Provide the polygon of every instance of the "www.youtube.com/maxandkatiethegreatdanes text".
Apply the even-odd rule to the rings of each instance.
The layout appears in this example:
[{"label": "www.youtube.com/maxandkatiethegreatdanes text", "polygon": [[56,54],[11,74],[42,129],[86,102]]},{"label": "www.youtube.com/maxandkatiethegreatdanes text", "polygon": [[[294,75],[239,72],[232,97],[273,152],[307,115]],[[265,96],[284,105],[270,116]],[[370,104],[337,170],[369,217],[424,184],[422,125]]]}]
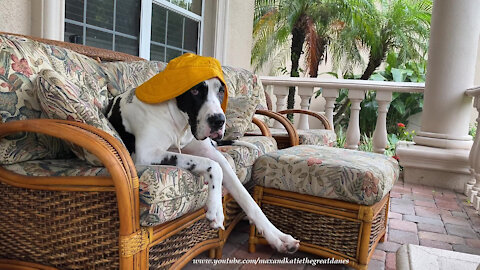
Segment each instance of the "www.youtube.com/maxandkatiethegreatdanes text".
[{"label": "www.youtube.com/maxandkatiethegreatdanes text", "polygon": [[213,266],[223,264],[250,264],[257,265],[268,264],[272,265],[285,264],[300,264],[316,266],[317,265],[340,264],[348,264],[350,260],[346,259],[339,259],[329,258],[321,259],[299,258],[289,258],[285,257],[281,259],[264,259],[260,258],[254,259],[241,259],[233,258],[213,259],[205,258],[197,259],[193,259],[192,264],[208,264]]}]

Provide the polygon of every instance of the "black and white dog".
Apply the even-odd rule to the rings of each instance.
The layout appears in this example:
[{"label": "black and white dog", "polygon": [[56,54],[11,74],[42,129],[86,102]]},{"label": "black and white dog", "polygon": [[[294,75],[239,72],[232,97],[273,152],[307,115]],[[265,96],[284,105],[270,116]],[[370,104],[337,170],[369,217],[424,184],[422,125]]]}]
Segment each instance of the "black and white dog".
[{"label": "black and white dog", "polygon": [[[222,204],[222,181],[224,186],[231,194],[265,238],[274,248],[281,252],[295,252],[299,246],[299,242],[289,235],[283,233],[270,222],[241,183],[225,158],[214,146],[212,140],[220,140],[223,136],[225,129],[225,115],[221,108],[225,87],[216,77],[200,83],[176,98],[157,104],[148,104],[141,101],[136,97],[134,89],[116,97],[110,105],[107,115],[110,122],[118,132],[137,165],[171,165],[181,167],[199,175],[203,175],[209,189],[206,218],[211,221],[211,227],[224,229],[223,225],[224,219]],[[171,151],[177,149],[179,153]]]}]

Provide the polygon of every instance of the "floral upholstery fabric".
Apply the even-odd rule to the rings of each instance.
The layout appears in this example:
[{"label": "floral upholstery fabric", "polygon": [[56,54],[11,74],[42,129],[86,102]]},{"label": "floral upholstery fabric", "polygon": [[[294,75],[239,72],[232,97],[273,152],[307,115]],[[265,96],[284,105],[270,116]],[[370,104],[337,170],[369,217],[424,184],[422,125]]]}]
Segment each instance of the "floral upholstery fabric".
[{"label": "floral upholstery fabric", "polygon": [[[251,103],[256,105],[256,109],[268,110],[267,106],[265,94],[262,83],[261,82],[257,75],[249,71],[242,69],[225,66],[222,67],[223,71],[225,80],[227,84],[229,98],[241,96],[249,98]],[[267,117],[263,116],[259,116],[260,120],[270,125],[271,120]],[[252,131],[257,129],[256,125],[250,122],[247,131]]]},{"label": "floral upholstery fabric", "polygon": [[[7,35],[0,35],[0,114],[2,122],[40,118],[48,118],[41,110],[34,87],[38,73],[43,69],[54,69],[77,85],[82,85],[94,91],[101,92],[100,106],[103,110],[108,102],[105,75],[99,68],[95,60],[89,58],[79,54],[56,46],[44,44],[22,37]],[[37,159],[61,158],[69,155],[70,151],[62,141],[49,136],[31,133],[19,133],[6,137],[0,141],[0,164],[8,164]]]},{"label": "floral upholstery fabric", "polygon": [[233,167],[239,179],[243,184],[247,183],[251,178],[252,167],[256,159],[266,153],[271,152],[277,150],[277,146],[276,142],[272,137],[260,136],[247,136],[239,139],[240,142],[244,142],[252,144],[257,147],[257,149],[247,146],[242,145],[232,146],[219,146],[217,149],[224,154],[231,165],[232,165],[231,159],[233,162]]},{"label": "floral upholstery fabric", "polygon": [[[137,172],[139,177],[140,217],[141,226],[154,226],[178,218],[185,214],[199,209],[205,205],[208,193],[208,185],[205,185],[203,179],[195,176],[188,171],[177,167],[151,165],[153,166],[137,166]],[[92,166],[78,159],[63,159],[61,160],[40,160],[23,162],[4,166],[5,169],[19,174],[31,176],[109,176],[107,169],[103,167],[98,167]]]},{"label": "floral upholstery fabric", "polygon": [[399,165],[393,158],[379,154],[336,148],[320,146],[309,146],[301,145],[277,151],[268,153],[256,160],[253,171],[253,178],[256,184],[266,187],[316,196],[324,198],[335,199],[365,205],[372,205],[381,200],[392,188],[399,175]]},{"label": "floral upholstery fabric", "polygon": [[107,88],[107,80],[105,74],[96,60],[70,50],[60,47],[46,44],[42,44],[42,47],[45,51],[46,55],[49,60],[51,65],[51,69],[60,74],[74,84],[83,89],[86,95],[90,95],[95,103],[102,113],[105,113],[109,102],[109,98]]},{"label": "floral upholstery fabric", "polygon": [[166,67],[166,63],[157,61],[134,61],[132,62],[116,62],[102,63],[101,66],[108,79],[108,89],[111,95],[116,96],[139,86],[161,71]]},{"label": "floral upholstery fabric", "polygon": [[[331,130],[321,129],[311,129],[307,130],[301,129],[296,129],[299,137],[299,145],[309,145],[328,146],[333,147],[336,143],[336,135],[335,131]],[[288,135],[285,129],[277,128],[270,128],[272,136],[281,135],[289,136]]]},{"label": "floral upholstery fabric", "polygon": [[[89,124],[106,132],[115,137],[121,142],[120,137],[111,124],[101,112],[102,104],[102,95],[98,92],[88,87],[83,86],[79,87],[63,76],[52,70],[46,69],[39,72],[37,83],[37,94],[43,111],[50,119],[56,119],[71,120]],[[101,166],[102,164],[95,156],[83,148],[72,143],[67,143],[78,158],[84,160],[93,165]]]},{"label": "floral upholstery fabric", "polygon": [[252,119],[256,109],[256,104],[252,102],[248,97],[241,96],[237,97],[229,97],[228,106],[225,114],[226,116],[226,122],[224,140],[236,140],[243,136],[249,127],[252,122]]}]

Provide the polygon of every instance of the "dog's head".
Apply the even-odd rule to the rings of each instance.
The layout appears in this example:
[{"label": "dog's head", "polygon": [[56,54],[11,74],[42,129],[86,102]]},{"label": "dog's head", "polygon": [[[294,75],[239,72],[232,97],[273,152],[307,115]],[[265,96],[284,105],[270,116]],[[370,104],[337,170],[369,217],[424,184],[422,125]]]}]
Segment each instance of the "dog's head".
[{"label": "dog's head", "polygon": [[196,139],[201,140],[209,137],[215,140],[219,140],[223,138],[225,127],[225,115],[221,107],[221,103],[224,97],[225,91],[225,87],[218,78],[211,78],[213,79],[206,80],[196,85],[181,95],[176,98],[178,108],[188,115],[188,121],[190,125],[192,133]]}]

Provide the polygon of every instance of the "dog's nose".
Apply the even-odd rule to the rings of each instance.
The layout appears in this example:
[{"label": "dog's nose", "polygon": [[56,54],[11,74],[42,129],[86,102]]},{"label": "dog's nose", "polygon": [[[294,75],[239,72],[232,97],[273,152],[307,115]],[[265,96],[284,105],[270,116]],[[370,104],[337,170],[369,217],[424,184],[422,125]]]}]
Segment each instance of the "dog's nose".
[{"label": "dog's nose", "polygon": [[222,128],[225,122],[225,117],[224,115],[219,113],[220,114],[215,114],[209,117],[208,117],[207,121],[209,125],[212,130],[217,130]]}]

